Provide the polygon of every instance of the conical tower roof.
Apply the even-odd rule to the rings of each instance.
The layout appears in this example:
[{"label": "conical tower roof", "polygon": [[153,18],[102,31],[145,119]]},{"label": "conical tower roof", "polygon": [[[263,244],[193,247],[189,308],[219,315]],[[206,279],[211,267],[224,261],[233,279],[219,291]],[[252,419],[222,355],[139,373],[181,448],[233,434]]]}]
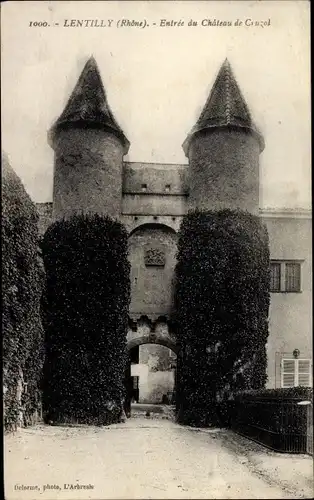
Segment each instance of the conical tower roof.
[{"label": "conical tower roof", "polygon": [[102,128],[110,131],[122,140],[125,148],[125,154],[127,153],[130,144],[114,117],[108,103],[105,90],[103,85],[98,67],[94,57],[91,57],[86,63],[75,87],[61,115],[52,127],[49,133],[49,138],[51,141],[58,130],[73,125],[98,128]]},{"label": "conical tower roof", "polygon": [[222,65],[216,79],[208,99],[198,120],[183,144],[183,150],[187,156],[191,140],[195,134],[203,130],[226,127],[235,128],[242,128],[247,130],[256,135],[259,141],[261,152],[264,148],[264,140],[260,132],[254,124],[248,107],[237,83],[228,60],[226,59]]}]

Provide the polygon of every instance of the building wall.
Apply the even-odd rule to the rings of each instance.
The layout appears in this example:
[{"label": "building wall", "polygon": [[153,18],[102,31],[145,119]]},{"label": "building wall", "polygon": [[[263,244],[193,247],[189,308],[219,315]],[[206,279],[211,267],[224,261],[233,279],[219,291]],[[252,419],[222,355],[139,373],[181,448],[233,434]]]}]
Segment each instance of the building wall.
[{"label": "building wall", "polygon": [[[176,236],[173,231],[163,226],[152,226],[148,225],[139,227],[129,238],[129,258],[131,265],[131,295],[130,314],[142,315],[168,315],[171,311],[173,299],[173,282],[174,270],[176,259]],[[147,253],[158,251],[163,258],[162,265],[148,265],[146,259]]]},{"label": "building wall", "polygon": [[160,371],[169,371],[171,363],[171,350],[164,346],[157,344],[145,344],[140,346],[139,351],[139,364],[148,364],[150,370],[155,372]]},{"label": "building wall", "polygon": [[259,144],[256,138],[250,134],[237,130],[230,130],[226,128],[197,134],[192,140],[189,150],[189,195],[188,206],[193,209],[198,208],[204,210],[218,210],[226,208],[246,210],[257,215],[259,208]]},{"label": "building wall", "polygon": [[272,260],[301,260],[301,292],[297,293],[285,292],[279,292],[271,293],[271,300],[269,320],[269,338],[267,346],[268,358],[268,381],[267,385],[269,388],[280,387],[281,383],[281,360],[285,357],[292,357],[293,349],[299,349],[301,358],[312,358],[312,267],[311,263],[312,237],[311,218],[284,218],[277,217],[265,219],[270,239],[270,254]]},{"label": "building wall", "polygon": [[53,144],[55,153],[55,163],[53,197],[53,218],[58,219],[80,213],[92,213],[107,214],[114,217],[119,217],[121,213],[122,187],[122,170],[124,150],[121,141],[110,133],[98,129],[78,128],[71,128],[59,132]]},{"label": "building wall", "polygon": [[169,215],[176,216],[181,216],[185,214],[186,208],[186,196],[179,195],[157,194],[124,194],[122,201],[122,214],[144,215],[165,216]]},{"label": "building wall", "polygon": [[[123,170],[123,194],[130,194],[145,192],[151,194],[165,194],[170,193],[174,195],[182,195],[187,194],[188,190],[187,179],[187,173],[188,169],[187,165],[165,164],[129,163],[125,162]],[[146,188],[143,187],[145,184]]]},{"label": "building wall", "polygon": [[131,376],[139,376],[139,403],[155,403],[157,404],[162,402],[162,397],[174,389],[174,371],[171,367],[171,351],[165,346],[146,344],[139,347],[139,364],[131,366]]}]

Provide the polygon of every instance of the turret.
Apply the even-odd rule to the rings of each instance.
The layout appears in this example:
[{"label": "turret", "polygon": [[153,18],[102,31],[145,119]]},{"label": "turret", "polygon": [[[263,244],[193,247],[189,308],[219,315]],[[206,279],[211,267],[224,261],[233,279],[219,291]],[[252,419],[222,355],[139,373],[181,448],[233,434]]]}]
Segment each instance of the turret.
[{"label": "turret", "polygon": [[119,217],[121,213],[123,156],[128,153],[129,143],[114,117],[109,107],[99,71],[95,59],[91,57],[87,62],[64,110],[49,132],[48,137],[49,143],[55,152],[54,167],[53,208],[53,219],[67,218],[74,214],[81,213],[95,213]]},{"label": "turret", "polygon": [[197,122],[184,142],[183,147],[185,154],[189,160],[189,209],[218,210],[225,208],[246,210],[257,215],[259,207],[259,156],[264,148],[264,141],[261,134],[253,123],[250,112],[236,81],[227,58],[220,70],[204,108]]}]

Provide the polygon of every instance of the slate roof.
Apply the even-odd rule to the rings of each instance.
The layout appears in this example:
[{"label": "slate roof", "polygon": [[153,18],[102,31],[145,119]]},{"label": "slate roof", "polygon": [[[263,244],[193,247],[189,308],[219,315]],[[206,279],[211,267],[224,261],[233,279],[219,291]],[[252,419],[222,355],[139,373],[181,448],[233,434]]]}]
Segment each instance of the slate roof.
[{"label": "slate roof", "polygon": [[52,140],[56,132],[61,128],[67,127],[75,124],[81,126],[89,126],[99,128],[103,128],[109,130],[122,140],[125,148],[125,154],[127,153],[130,144],[114,117],[108,103],[105,91],[97,64],[92,56],[86,63],[77,83],[62,113],[51,129],[49,135],[50,142]]},{"label": "slate roof", "polygon": [[197,122],[189,134],[182,146],[187,157],[189,147],[192,139],[195,134],[203,130],[210,128],[219,128],[224,127],[239,128],[243,128],[256,135],[259,141],[261,151],[265,148],[264,140],[261,134],[253,122],[249,109],[241,92],[234,75],[228,60],[226,59],[221,67],[209,96],[201,114]]}]

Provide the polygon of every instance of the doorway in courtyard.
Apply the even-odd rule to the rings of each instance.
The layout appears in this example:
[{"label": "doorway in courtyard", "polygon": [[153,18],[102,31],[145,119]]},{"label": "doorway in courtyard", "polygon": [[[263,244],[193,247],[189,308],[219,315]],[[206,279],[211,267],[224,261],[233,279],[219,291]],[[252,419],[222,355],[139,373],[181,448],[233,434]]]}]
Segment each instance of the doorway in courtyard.
[{"label": "doorway in courtyard", "polygon": [[171,349],[163,345],[155,343],[144,343],[131,347],[128,352],[129,356],[126,371],[125,383],[126,387],[126,412],[129,413],[137,409],[146,408],[149,410],[150,406],[171,405],[175,404],[176,368],[177,354]]}]

